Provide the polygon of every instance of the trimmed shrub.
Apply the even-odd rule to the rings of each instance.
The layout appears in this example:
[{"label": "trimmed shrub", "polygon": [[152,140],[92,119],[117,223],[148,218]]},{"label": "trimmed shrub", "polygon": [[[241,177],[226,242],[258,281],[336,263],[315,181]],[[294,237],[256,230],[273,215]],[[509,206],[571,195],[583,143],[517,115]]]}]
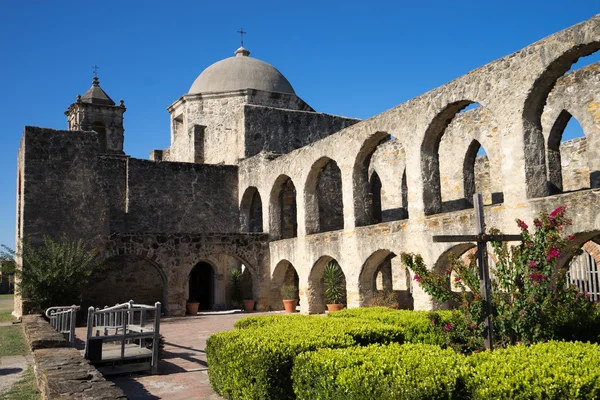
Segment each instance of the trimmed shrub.
[{"label": "trimmed shrub", "polygon": [[520,345],[472,355],[466,361],[472,368],[472,376],[466,384],[474,399],[593,399],[600,398],[600,345],[577,342],[550,342],[527,347]]},{"label": "trimmed shrub", "polygon": [[386,346],[375,345],[340,349],[323,349],[299,355],[296,360],[292,375],[294,391],[298,399],[326,399],[353,400],[376,399],[380,400],[405,399],[450,399],[464,397],[464,380],[468,372],[465,363],[465,357],[456,353],[450,349],[442,349],[438,346],[421,344],[391,344]]},{"label": "trimmed shrub", "polygon": [[242,318],[234,323],[234,329],[240,329],[257,328],[270,325],[276,325],[282,323],[287,323],[291,319],[301,320],[305,319],[309,319],[316,318],[313,316],[298,314],[284,314],[280,315],[258,316]]},{"label": "trimmed shrub", "polygon": [[377,343],[403,342],[403,332],[401,328],[372,321],[364,321],[352,318],[331,318],[304,316],[282,316],[248,318],[248,322],[236,324],[237,329],[212,335],[208,340],[206,348],[207,360],[210,367],[208,371],[211,385],[215,391],[225,398],[244,399],[287,399],[294,398],[291,377],[291,372],[296,356],[301,353],[322,348],[340,348]]},{"label": "trimmed shrub", "polygon": [[[397,310],[381,307],[374,307],[370,308],[361,308],[347,309],[334,313],[328,314],[328,318],[355,318],[367,321],[373,321],[398,327],[403,330],[405,343],[421,343],[445,346],[445,340],[432,323],[433,320],[437,320],[446,321],[451,315],[451,311],[438,311],[434,313],[423,311]],[[437,318],[432,317],[437,314]]]}]

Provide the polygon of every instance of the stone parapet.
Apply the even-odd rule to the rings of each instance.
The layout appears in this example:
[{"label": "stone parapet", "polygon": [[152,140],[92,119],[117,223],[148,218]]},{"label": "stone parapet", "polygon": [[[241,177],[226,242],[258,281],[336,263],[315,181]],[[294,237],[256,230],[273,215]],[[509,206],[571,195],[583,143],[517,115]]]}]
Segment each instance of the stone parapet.
[{"label": "stone parapet", "polygon": [[67,340],[58,332],[40,315],[25,315],[22,320],[22,324],[26,339],[33,353],[34,369],[36,376],[38,389],[40,390],[42,399],[67,399],[80,398],[100,400],[127,399],[122,391],[111,382],[107,381],[83,356],[78,350],[69,347]]},{"label": "stone parapet", "polygon": [[56,331],[44,318],[39,315],[24,315],[22,318],[22,323],[26,339],[32,351],[40,349],[68,347],[68,343],[62,334]]},{"label": "stone parapet", "polygon": [[43,399],[68,399],[77,398],[110,400],[115,399],[127,399],[123,392],[113,383],[108,381],[92,366],[85,360],[79,351],[73,348],[59,348],[55,349],[40,349],[33,352],[34,365],[39,389]]}]

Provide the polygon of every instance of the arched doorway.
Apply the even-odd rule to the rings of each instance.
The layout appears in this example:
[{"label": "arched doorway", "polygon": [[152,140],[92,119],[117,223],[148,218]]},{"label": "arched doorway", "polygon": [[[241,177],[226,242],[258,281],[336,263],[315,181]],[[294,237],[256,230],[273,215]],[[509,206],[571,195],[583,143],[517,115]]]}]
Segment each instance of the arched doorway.
[{"label": "arched doorway", "polygon": [[204,310],[209,310],[213,308],[214,304],[214,293],[215,289],[214,276],[214,269],[208,262],[199,262],[192,270],[189,277],[189,295],[188,300],[194,300],[200,302],[199,309]]}]

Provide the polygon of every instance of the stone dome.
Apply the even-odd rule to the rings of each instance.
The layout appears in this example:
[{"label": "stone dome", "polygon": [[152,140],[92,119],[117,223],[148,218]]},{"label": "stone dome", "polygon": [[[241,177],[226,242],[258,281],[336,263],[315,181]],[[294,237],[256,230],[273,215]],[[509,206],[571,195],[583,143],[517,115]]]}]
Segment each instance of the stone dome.
[{"label": "stone dome", "polygon": [[288,80],[275,68],[269,64],[254,58],[249,57],[250,52],[242,46],[235,52],[235,56],[217,62],[208,67],[198,76],[189,90],[189,94],[231,91],[243,89],[254,89],[272,92],[278,92],[292,94],[296,94]]}]

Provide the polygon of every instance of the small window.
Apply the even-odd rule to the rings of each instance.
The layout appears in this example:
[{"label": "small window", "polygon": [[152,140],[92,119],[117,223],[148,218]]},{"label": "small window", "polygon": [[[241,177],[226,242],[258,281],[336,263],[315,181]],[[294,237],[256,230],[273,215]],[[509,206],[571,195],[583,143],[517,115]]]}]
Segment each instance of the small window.
[{"label": "small window", "polygon": [[100,152],[104,154],[107,150],[107,144],[106,127],[104,123],[100,121],[97,121],[92,124],[92,131],[97,133],[99,138]]}]

